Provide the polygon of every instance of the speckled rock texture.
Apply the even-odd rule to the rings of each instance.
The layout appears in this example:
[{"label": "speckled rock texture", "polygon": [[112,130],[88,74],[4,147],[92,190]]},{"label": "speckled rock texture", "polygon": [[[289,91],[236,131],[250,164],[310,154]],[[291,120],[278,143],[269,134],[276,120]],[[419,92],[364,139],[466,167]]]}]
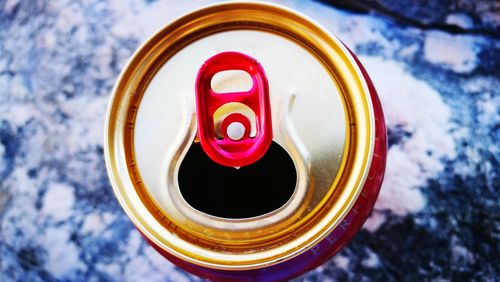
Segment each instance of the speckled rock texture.
[{"label": "speckled rock texture", "polygon": [[417,26],[421,28],[432,28],[443,29],[453,33],[465,33],[488,34],[493,36],[500,32],[500,2],[493,0],[443,0],[439,1],[429,0],[353,0],[349,1],[337,0],[322,0],[322,1],[348,10],[359,12],[367,12],[386,15],[397,21]]},{"label": "speckled rock texture", "polygon": [[[430,5],[419,6],[415,1],[360,1],[384,7],[383,13],[376,7],[354,9],[308,1],[278,1],[313,18],[335,34],[357,54],[374,80],[384,108],[389,132],[389,147],[386,178],[374,211],[354,240],[330,261],[295,281],[500,281],[500,183],[499,174],[500,106],[500,55],[498,2],[492,1],[423,1]],[[0,0],[0,281],[196,281],[200,280],[177,268],[157,254],[139,235],[115,199],[107,177],[103,156],[103,133],[105,113],[112,87],[120,71],[139,44],[171,20],[190,10],[213,1],[124,1],[118,0],[90,1],[34,1]]]}]

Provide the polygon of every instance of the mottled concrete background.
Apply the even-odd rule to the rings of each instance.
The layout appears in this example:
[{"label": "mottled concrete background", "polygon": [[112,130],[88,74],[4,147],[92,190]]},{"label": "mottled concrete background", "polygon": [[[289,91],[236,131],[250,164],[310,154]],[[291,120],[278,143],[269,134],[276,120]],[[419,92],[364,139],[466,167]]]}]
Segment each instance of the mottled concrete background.
[{"label": "mottled concrete background", "polygon": [[[499,132],[500,80],[499,3],[494,1],[408,1],[358,1],[356,5],[342,1],[331,1],[336,7],[309,1],[278,1],[314,18],[339,37],[357,53],[374,80],[384,107],[389,131],[389,149],[386,179],[374,212],[362,230],[348,246],[325,265],[301,277],[296,281],[461,281],[465,280],[500,281],[500,227]],[[173,266],[148,246],[133,227],[115,199],[106,175],[102,146],[104,116],[112,85],[129,57],[141,42],[172,19],[194,8],[213,1],[38,1],[0,0],[0,281],[194,281],[198,279]]]}]

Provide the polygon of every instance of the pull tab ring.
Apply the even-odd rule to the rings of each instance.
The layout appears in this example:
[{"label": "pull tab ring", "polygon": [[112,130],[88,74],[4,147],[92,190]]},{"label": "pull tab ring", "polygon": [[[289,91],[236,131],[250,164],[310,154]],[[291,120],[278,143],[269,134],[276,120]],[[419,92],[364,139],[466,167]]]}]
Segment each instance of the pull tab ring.
[{"label": "pull tab ring", "polygon": [[[238,52],[222,52],[208,59],[199,70],[196,81],[196,98],[198,129],[198,136],[202,147],[206,154],[214,161],[225,166],[241,167],[254,163],[262,157],[270,146],[272,139],[272,126],[268,82],[262,66],[254,58]],[[242,92],[216,93],[211,86],[211,81],[215,74],[230,70],[239,70],[247,72],[252,79],[253,84],[250,90]],[[222,137],[217,138],[214,123],[214,113],[223,105],[232,102],[240,103],[247,106],[255,113],[256,136],[250,136],[250,123],[246,117],[237,113],[232,113],[226,117],[222,123],[223,132]],[[226,131],[237,129],[237,139]]]}]

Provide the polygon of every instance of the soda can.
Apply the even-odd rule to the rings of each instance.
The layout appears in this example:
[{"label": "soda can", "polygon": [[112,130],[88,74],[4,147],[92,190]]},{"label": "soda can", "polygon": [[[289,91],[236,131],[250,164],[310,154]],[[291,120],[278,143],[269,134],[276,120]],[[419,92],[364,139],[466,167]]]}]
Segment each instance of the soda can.
[{"label": "soda can", "polygon": [[167,259],[182,268],[201,277],[215,281],[277,281],[289,279],[319,266],[340,250],[358,231],[373,208],[383,179],[387,152],[386,131],[382,109],[375,90],[365,70],[352,52],[318,23],[292,10],[272,4],[231,2],[209,6],[183,16],[160,30],[138,49],[122,72],[114,88],[108,111],[105,129],[105,156],[109,177],[118,200],[133,223],[150,244]]}]

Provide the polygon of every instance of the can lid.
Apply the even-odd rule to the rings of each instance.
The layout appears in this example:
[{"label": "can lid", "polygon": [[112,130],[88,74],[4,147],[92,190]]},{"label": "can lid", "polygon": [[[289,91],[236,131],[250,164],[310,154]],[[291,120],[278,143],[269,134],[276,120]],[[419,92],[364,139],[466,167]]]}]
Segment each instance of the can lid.
[{"label": "can lid", "polygon": [[[319,25],[306,17],[288,9],[272,4],[231,2],[209,6],[193,12],[169,24],[156,34],[136,52],[118,79],[108,111],[105,138],[105,155],[108,172],[115,193],[125,211],[140,231],[158,247],[175,256],[191,263],[211,268],[239,270],[258,268],[278,263],[296,256],[315,245],[337,227],[355,202],[364,184],[373,154],[374,132],[374,121],[369,92],[363,76],[352,56],[341,42]],[[293,160],[297,177],[296,186],[292,196],[282,207],[263,215],[245,218],[224,218],[207,214],[195,209],[185,201],[180,190],[178,176],[181,163],[196,138],[197,126],[195,104],[195,82],[198,69],[210,56],[227,51],[237,51],[259,60],[269,80],[269,96],[271,109],[273,141],[286,150]],[[236,109],[246,117],[254,115],[255,111],[239,103],[227,103],[211,114],[229,138],[234,140],[257,133],[252,131],[257,125],[253,118],[249,118],[250,126],[242,119],[232,117],[224,125],[222,121]]]}]

